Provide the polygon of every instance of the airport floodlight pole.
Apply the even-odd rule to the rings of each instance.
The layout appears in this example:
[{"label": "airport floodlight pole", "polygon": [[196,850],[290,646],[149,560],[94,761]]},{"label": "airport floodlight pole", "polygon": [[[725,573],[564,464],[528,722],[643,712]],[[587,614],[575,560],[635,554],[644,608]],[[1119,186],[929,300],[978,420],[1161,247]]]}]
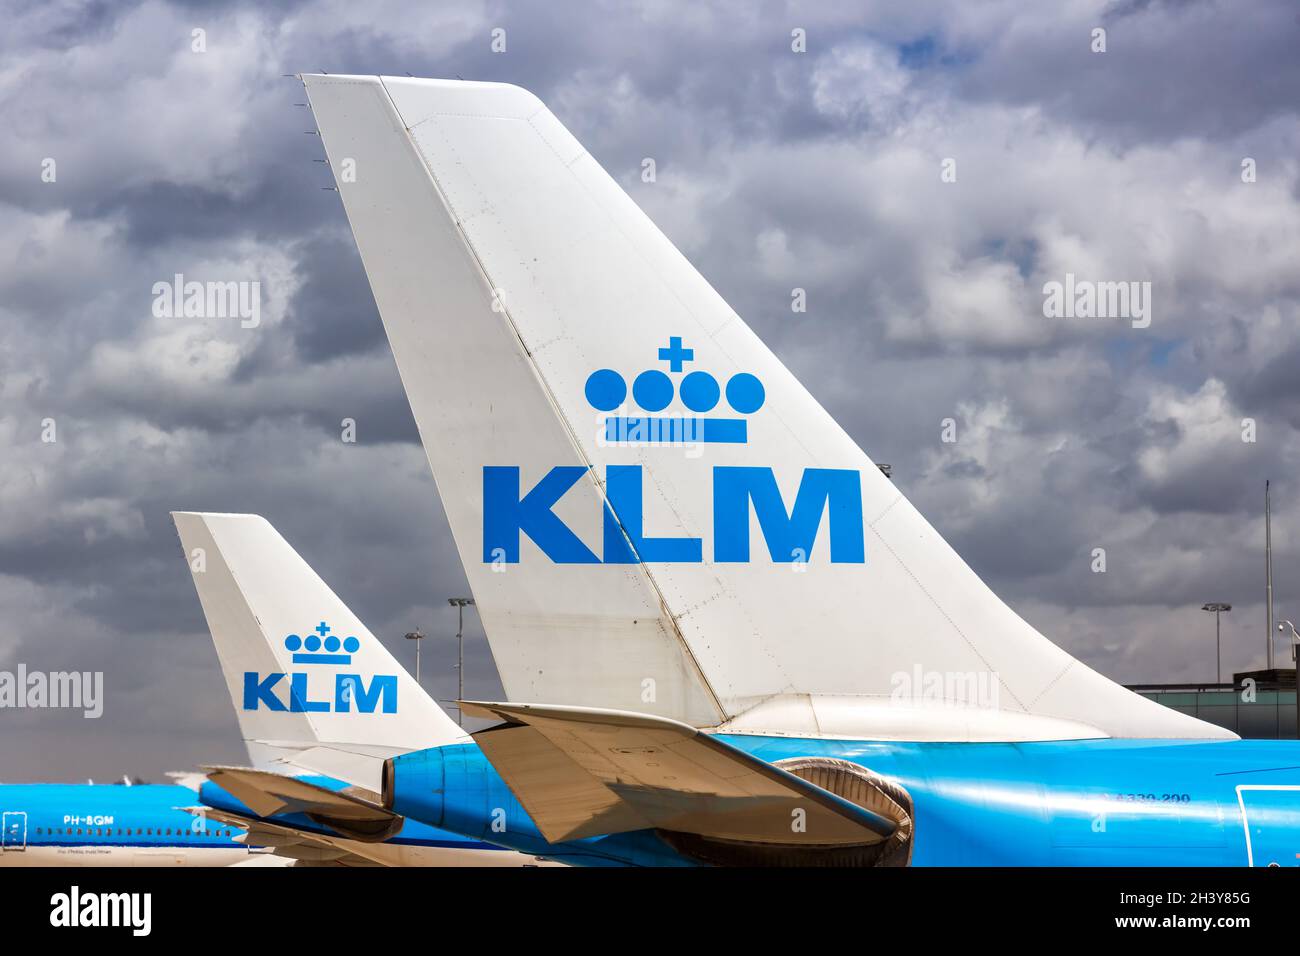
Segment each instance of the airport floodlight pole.
[{"label": "airport floodlight pole", "polygon": [[1266,479],[1265,488],[1265,520],[1266,542],[1266,608],[1267,622],[1266,626],[1267,640],[1267,668],[1272,671],[1275,667],[1274,646],[1274,629],[1272,567],[1271,532],[1270,483]]},{"label": "airport floodlight pole", "polygon": [[404,638],[415,642],[416,653],[415,674],[416,683],[420,684],[420,653],[421,643],[424,638],[423,634],[418,627],[413,631],[406,634]]},{"label": "airport floodlight pole", "polygon": [[1216,627],[1216,682],[1222,683],[1220,627],[1220,613],[1231,611],[1232,607],[1229,603],[1204,603],[1202,610],[1215,613]]},{"label": "airport floodlight pole", "polygon": [[1300,635],[1297,631],[1296,626],[1289,620],[1284,620],[1279,622],[1277,626],[1279,631],[1289,629],[1291,633],[1292,645],[1292,654],[1297,677],[1296,682],[1296,728],[1297,740],[1300,740]]},{"label": "airport floodlight pole", "polygon": [[458,722],[463,728],[463,713],[459,703],[464,697],[464,666],[463,643],[463,619],[464,607],[475,603],[473,598],[448,598],[448,604],[458,608],[458,630],[457,634],[458,652],[458,695],[457,699]]}]

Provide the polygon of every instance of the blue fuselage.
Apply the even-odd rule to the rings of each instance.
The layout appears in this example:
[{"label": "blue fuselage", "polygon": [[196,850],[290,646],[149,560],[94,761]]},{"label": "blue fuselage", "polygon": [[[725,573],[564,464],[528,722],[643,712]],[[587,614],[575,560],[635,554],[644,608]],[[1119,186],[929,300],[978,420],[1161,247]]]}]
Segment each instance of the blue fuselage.
[{"label": "blue fuselage", "polygon": [[[851,761],[902,784],[912,798],[915,824],[912,864],[932,866],[1294,866],[1300,863],[1300,745],[1292,741],[1237,740],[1233,741],[1102,740],[1026,743],[909,743],[731,735],[718,739],[768,762],[795,757],[829,757]],[[571,863],[665,865],[689,863],[648,830],[551,845],[547,842],[476,745],[458,745],[408,754],[393,760],[393,810],[434,826]]]},{"label": "blue fuselage", "polygon": [[176,785],[15,784],[0,786],[0,842],[4,859],[17,864],[43,855],[42,851],[61,851],[64,864],[73,864],[96,855],[112,856],[116,851],[135,851],[132,857],[147,862],[153,852],[226,850],[236,856],[248,853],[248,848],[234,838],[244,835],[243,829],[208,821],[183,809],[198,804],[195,791]]}]

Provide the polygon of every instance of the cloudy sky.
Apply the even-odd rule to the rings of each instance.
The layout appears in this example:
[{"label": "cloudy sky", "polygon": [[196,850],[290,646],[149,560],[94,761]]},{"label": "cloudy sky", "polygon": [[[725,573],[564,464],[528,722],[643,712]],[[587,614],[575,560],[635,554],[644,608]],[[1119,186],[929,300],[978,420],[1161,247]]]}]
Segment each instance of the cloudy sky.
[{"label": "cloudy sky", "polygon": [[[233,713],[168,513],[171,509],[260,512],[271,521],[404,662],[412,657],[402,633],[424,628],[426,685],[439,698],[454,697],[454,617],[444,598],[465,592],[465,582],[373,302],[323,156],[296,72],[383,73],[517,82],[537,92],[872,456],[993,587],[1046,635],[1121,682],[1213,680],[1213,628],[1202,602],[1232,602],[1224,621],[1225,671],[1263,666],[1263,480],[1272,478],[1278,615],[1300,615],[1300,246],[1300,16],[1291,0],[871,4],[873,13],[830,12],[830,4],[735,3],[77,3],[9,1],[0,40],[0,324],[0,669],[104,671],[105,715],[0,710],[0,780],[113,778],[242,759]],[[174,276],[262,283],[262,323],[154,317],[152,285]],[[1043,285],[1066,277],[1152,283],[1151,321],[1044,317]],[[466,693],[489,698],[501,693],[478,623],[471,618]],[[340,442],[342,418],[357,420],[357,444]],[[807,290],[807,313],[791,313],[794,287]],[[1107,572],[1093,573],[1093,549],[1106,549]],[[656,182],[640,180],[645,157],[656,160]],[[940,440],[951,417],[958,441]]]}]

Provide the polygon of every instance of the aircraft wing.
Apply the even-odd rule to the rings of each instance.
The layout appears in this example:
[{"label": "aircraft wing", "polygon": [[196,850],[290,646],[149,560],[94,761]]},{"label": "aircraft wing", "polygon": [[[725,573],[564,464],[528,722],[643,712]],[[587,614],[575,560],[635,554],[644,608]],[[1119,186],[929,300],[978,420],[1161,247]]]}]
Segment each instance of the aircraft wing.
[{"label": "aircraft wing", "polygon": [[352,787],[336,791],[302,780],[266,771],[235,767],[205,767],[209,780],[237,799],[260,817],[299,813],[338,832],[346,838],[368,842],[381,842],[400,830],[404,818],[380,807],[378,795]]},{"label": "aircraft wing", "polygon": [[895,834],[896,822],[684,724],[665,718],[627,712],[543,705],[463,702],[465,714],[505,721],[472,736],[548,840],[556,842],[641,829],[657,829],[703,835],[716,839],[787,845],[858,845],[879,843]]}]

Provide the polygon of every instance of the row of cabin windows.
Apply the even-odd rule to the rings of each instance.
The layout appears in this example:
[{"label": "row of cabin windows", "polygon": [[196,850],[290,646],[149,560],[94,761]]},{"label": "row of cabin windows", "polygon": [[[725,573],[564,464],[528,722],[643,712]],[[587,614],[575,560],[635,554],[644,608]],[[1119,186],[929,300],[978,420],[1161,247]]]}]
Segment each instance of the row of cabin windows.
[{"label": "row of cabin windows", "polygon": [[[155,835],[155,828],[117,828],[116,836],[164,835],[189,836],[230,837],[232,830],[195,831],[178,828],[158,828]],[[65,828],[48,828],[48,835],[83,835],[82,828],[67,828],[65,833]],[[87,828],[84,835],[91,836],[114,836],[113,828]],[[37,827],[35,832],[38,836],[47,834],[45,828]]]}]

